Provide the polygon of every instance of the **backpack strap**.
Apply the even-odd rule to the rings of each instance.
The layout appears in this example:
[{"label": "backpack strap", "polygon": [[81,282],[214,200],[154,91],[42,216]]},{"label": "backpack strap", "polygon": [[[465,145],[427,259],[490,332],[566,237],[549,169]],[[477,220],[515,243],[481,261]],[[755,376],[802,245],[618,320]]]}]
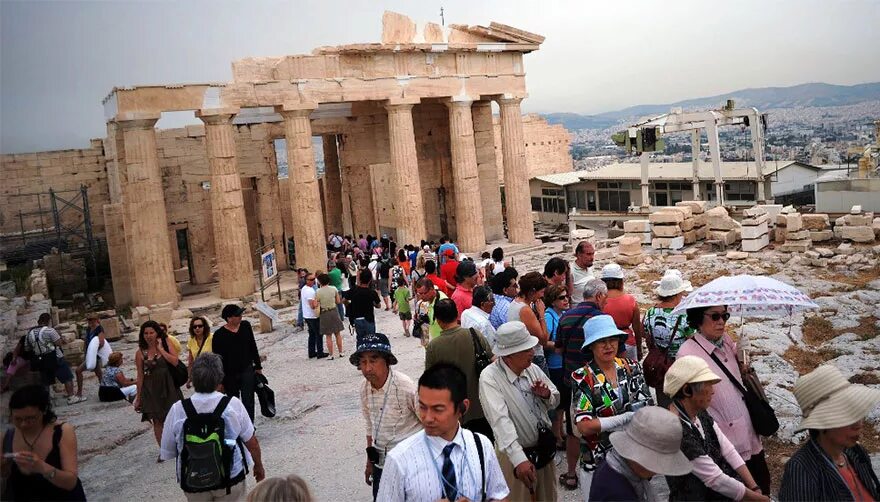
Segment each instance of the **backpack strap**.
[{"label": "backpack strap", "polygon": [[474,439],[479,459],[481,474],[481,501],[484,502],[486,501],[486,483],[485,462],[484,455],[483,446],[479,437],[476,433],[472,431],[472,435]]},{"label": "backpack strap", "polygon": [[231,401],[232,397],[228,395],[224,395],[219,402],[212,413],[212,420],[218,420],[222,418],[222,415],[226,408],[229,402]]},{"label": "backpack strap", "polygon": [[196,411],[190,398],[188,398],[181,401],[183,409],[184,409],[187,419],[194,419],[199,413]]},{"label": "backpack strap", "polygon": [[14,434],[15,428],[9,428],[4,435],[2,449],[4,453],[11,453],[13,448],[13,444]]}]

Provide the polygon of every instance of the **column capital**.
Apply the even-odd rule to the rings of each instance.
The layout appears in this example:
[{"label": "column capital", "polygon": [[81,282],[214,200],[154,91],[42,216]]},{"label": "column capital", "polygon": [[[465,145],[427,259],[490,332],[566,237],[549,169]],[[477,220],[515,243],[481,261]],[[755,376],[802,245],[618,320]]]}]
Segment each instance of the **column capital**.
[{"label": "column capital", "polygon": [[501,106],[519,105],[527,96],[526,94],[519,95],[511,94],[502,94],[494,97],[494,100]]},{"label": "column capital", "polygon": [[160,118],[160,114],[146,113],[128,113],[118,116],[115,121],[118,127],[124,131],[131,130],[152,129]]},{"label": "column capital", "polygon": [[221,108],[203,109],[195,111],[195,116],[206,124],[212,125],[227,124],[231,123],[234,117],[239,113],[240,109],[237,107],[225,107]]},{"label": "column capital", "polygon": [[419,97],[401,97],[399,98],[391,98],[387,100],[384,104],[384,106],[387,111],[402,110],[407,110],[411,109],[414,105],[419,104],[421,101]]},{"label": "column capital", "polygon": [[444,98],[443,103],[448,107],[469,107],[476,101],[473,97],[467,96],[452,96],[454,97]]},{"label": "column capital", "polygon": [[289,102],[285,102],[279,105],[274,105],[275,112],[280,114],[284,117],[307,117],[318,107],[318,103],[313,101],[291,101]]}]

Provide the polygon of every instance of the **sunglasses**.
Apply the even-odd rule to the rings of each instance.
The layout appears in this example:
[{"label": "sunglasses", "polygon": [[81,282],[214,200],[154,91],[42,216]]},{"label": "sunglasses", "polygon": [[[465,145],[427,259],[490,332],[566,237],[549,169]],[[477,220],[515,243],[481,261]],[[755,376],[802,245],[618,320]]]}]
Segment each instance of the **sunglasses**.
[{"label": "sunglasses", "polygon": [[195,324],[191,327],[193,327],[193,329],[200,329],[205,327],[204,325],[200,324]]},{"label": "sunglasses", "polygon": [[708,313],[704,314],[704,315],[709,317],[711,320],[716,322],[723,319],[724,322],[728,321],[731,315],[727,312],[723,313],[714,312],[710,314]]},{"label": "sunglasses", "polygon": [[566,295],[562,295],[558,297],[557,296],[556,300],[567,300],[568,298],[568,296]]}]

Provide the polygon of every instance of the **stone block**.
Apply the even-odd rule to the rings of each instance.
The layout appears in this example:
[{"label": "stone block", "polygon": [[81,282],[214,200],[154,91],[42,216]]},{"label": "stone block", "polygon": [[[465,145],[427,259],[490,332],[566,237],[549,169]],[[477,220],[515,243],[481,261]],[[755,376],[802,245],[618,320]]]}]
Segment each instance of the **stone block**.
[{"label": "stone block", "polygon": [[615,252],[613,248],[606,248],[602,249],[595,250],[594,256],[594,260],[601,261],[610,260],[616,256]]},{"label": "stone block", "polygon": [[769,234],[766,234],[755,239],[743,239],[741,242],[741,247],[742,251],[747,252],[757,252],[763,249],[769,245]]},{"label": "stone block", "polygon": [[664,211],[660,211],[654,212],[649,215],[649,222],[652,224],[673,224],[678,225],[684,220],[684,216],[682,212],[674,211]]},{"label": "stone block", "polygon": [[730,260],[742,260],[746,259],[750,256],[747,252],[733,251],[728,251],[725,257]]},{"label": "stone block", "polygon": [[697,232],[694,230],[689,230],[689,231],[683,233],[684,241],[686,245],[693,244],[698,240],[697,236]]},{"label": "stone block", "polygon": [[798,213],[792,214],[785,214],[786,221],[785,225],[788,231],[789,232],[798,231],[803,228],[802,216]]},{"label": "stone block", "polygon": [[164,307],[162,308],[152,309],[149,314],[149,319],[161,324],[170,325],[172,319],[173,309],[169,307]]},{"label": "stone block", "polygon": [[625,255],[630,256],[642,253],[642,239],[635,237],[625,237],[620,240],[619,249],[619,253]]},{"label": "stone block", "polygon": [[844,226],[835,229],[835,233],[840,239],[851,240],[855,242],[866,243],[874,241],[874,234],[873,229],[869,226]]},{"label": "stone block", "polygon": [[694,221],[694,225],[695,227],[699,227],[707,225],[708,221],[708,217],[706,213],[702,213],[700,214],[694,215],[693,219]]},{"label": "stone block", "polygon": [[639,238],[642,244],[650,245],[652,237],[652,233],[650,232],[634,233],[627,233],[623,236],[628,237],[634,237]]},{"label": "stone block", "polygon": [[803,228],[809,230],[821,231],[827,229],[830,225],[829,216],[826,214],[804,214],[802,217]]},{"label": "stone block", "polygon": [[689,218],[693,216],[693,212],[691,208],[687,206],[667,206],[660,209],[660,211],[677,211],[682,213],[685,218]]},{"label": "stone block", "polygon": [[111,341],[116,341],[122,338],[119,320],[114,316],[113,318],[107,318],[101,320],[101,325],[104,331],[106,340]]},{"label": "stone block", "polygon": [[857,215],[861,213],[862,211],[862,206],[860,205],[855,205],[851,207],[850,214],[853,215]]},{"label": "stone block", "polygon": [[692,218],[685,218],[679,226],[681,227],[682,231],[686,231],[685,232],[693,230],[695,227],[695,223],[694,218],[690,217]]},{"label": "stone block", "polygon": [[820,258],[820,253],[815,250],[811,250],[804,253],[804,257],[810,259],[816,259]]},{"label": "stone block", "polygon": [[771,226],[775,225],[776,220],[777,216],[781,213],[782,206],[777,204],[767,204],[759,206],[765,209],[767,213],[770,218],[770,224]]},{"label": "stone block", "polygon": [[736,232],[732,230],[710,230],[707,235],[707,239],[712,240],[717,240],[722,242],[728,245],[733,245],[736,241]]},{"label": "stone block", "polygon": [[179,269],[174,270],[174,276],[176,282],[188,282],[190,279],[189,272],[188,268],[184,267]]},{"label": "stone block", "polygon": [[675,204],[676,207],[689,207],[694,215],[702,214],[706,212],[707,205],[707,201],[682,201]]},{"label": "stone block", "polygon": [[811,241],[807,240],[803,241],[787,241],[779,247],[780,251],[790,253],[801,253],[805,252],[810,249],[811,245]]},{"label": "stone block", "polygon": [[753,206],[743,210],[743,216],[746,218],[756,217],[768,214],[766,210],[763,206]]},{"label": "stone block", "polygon": [[194,316],[191,310],[183,308],[180,309],[174,309],[172,312],[172,319],[190,319]]},{"label": "stone block", "polygon": [[675,237],[679,236],[683,234],[681,227],[677,225],[656,224],[652,226],[652,231],[655,237]]},{"label": "stone block", "polygon": [[595,230],[589,229],[574,229],[570,234],[572,241],[593,240],[595,236]]},{"label": "stone block", "polygon": [[843,255],[851,255],[856,253],[856,249],[852,247],[852,244],[848,243],[841,243],[836,249],[836,254]]},{"label": "stone block", "polygon": [[768,234],[769,230],[766,222],[756,226],[743,226],[741,229],[741,237],[743,240],[750,239],[755,239],[767,234]]},{"label": "stone block", "polygon": [[706,212],[708,219],[708,225],[711,230],[730,230],[740,225],[732,218],[728,215],[727,210],[723,207],[715,207]]},{"label": "stone block", "polygon": [[620,255],[616,257],[616,261],[619,265],[626,266],[636,266],[641,264],[644,262],[645,256],[642,254],[638,254],[636,255]]},{"label": "stone block", "polygon": [[810,240],[814,242],[823,242],[831,240],[833,237],[833,232],[830,230],[822,230],[818,231],[809,231],[810,236]]},{"label": "stone block", "polygon": [[780,214],[776,216],[776,225],[780,227],[785,227],[787,223],[787,215],[783,214]]},{"label": "stone block", "polygon": [[769,222],[769,216],[765,214],[746,218],[741,223],[743,227],[748,226],[755,226],[767,223]]},{"label": "stone block", "polygon": [[781,211],[782,214],[792,214],[797,213],[796,209],[791,205],[786,205],[788,206],[783,207]]},{"label": "stone block", "polygon": [[683,235],[678,237],[668,238],[656,237],[652,239],[652,247],[655,249],[667,249],[678,250],[684,247],[684,239]]},{"label": "stone block", "polygon": [[684,254],[678,254],[674,255],[666,256],[666,262],[669,264],[675,264],[684,263],[688,261],[688,256]]},{"label": "stone block", "polygon": [[804,230],[792,231],[789,228],[786,234],[786,241],[793,241],[810,240],[810,233],[808,230]]},{"label": "stone block", "polygon": [[706,225],[707,226],[702,226],[695,228],[696,235],[698,240],[705,240],[707,236],[709,231],[709,227]]},{"label": "stone block", "polygon": [[870,216],[863,214],[856,215],[851,214],[843,216],[844,224],[848,226],[869,226],[872,224],[872,220]]},{"label": "stone block", "polygon": [[834,251],[828,248],[821,247],[817,247],[813,250],[818,253],[820,257],[825,258],[829,258],[834,256]]},{"label": "stone block", "polygon": [[651,224],[649,220],[629,220],[624,222],[623,226],[625,233],[642,233],[651,231]]}]

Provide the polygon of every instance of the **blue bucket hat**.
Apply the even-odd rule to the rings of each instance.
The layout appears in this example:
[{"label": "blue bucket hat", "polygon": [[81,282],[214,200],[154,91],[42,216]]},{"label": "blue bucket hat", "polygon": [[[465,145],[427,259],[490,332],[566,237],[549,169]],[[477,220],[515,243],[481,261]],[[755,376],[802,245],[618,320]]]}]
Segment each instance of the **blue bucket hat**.
[{"label": "blue bucket hat", "polygon": [[587,320],[583,327],[585,339],[581,349],[582,352],[588,355],[588,359],[592,359],[592,352],[589,348],[590,345],[601,339],[612,337],[619,337],[619,346],[618,353],[625,352],[625,344],[628,334],[617,328],[613,318],[608,314],[594,316]]},{"label": "blue bucket hat", "polygon": [[388,363],[391,365],[397,364],[398,361],[392,352],[390,342],[387,336],[381,333],[371,333],[364,336],[359,340],[356,351],[350,355],[349,361],[353,366],[358,366],[361,354],[368,352],[377,352],[387,354],[389,357]]}]

